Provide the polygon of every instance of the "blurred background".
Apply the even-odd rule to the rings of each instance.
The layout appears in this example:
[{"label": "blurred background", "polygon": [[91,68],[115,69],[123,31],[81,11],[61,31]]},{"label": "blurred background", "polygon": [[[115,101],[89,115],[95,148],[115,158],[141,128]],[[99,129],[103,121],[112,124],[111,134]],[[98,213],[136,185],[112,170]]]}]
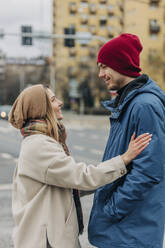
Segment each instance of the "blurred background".
[{"label": "blurred background", "polygon": [[165,0],[34,0],[6,0],[0,2],[0,105],[11,105],[21,90],[28,86],[39,83],[50,84],[59,98],[63,99],[65,109],[74,111],[78,113],[97,114],[104,114],[104,110],[101,108],[100,101],[111,96],[106,92],[104,83],[97,76],[98,72],[96,64],[97,52],[104,42],[117,36],[123,32],[128,32],[136,34],[139,36],[144,47],[141,57],[141,65],[143,72],[148,74],[165,90],[165,14]]},{"label": "blurred background", "polygon": [[[104,82],[98,78],[98,71],[96,62],[98,49],[107,41],[124,32],[134,33],[139,36],[144,48],[141,57],[141,69],[151,77],[165,90],[165,0],[6,0],[0,2],[0,210],[0,248],[9,248],[13,247],[11,235],[13,227],[13,223],[11,211],[11,202],[12,176],[18,157],[22,138],[19,132],[7,122],[9,112],[14,101],[20,92],[28,86],[40,83],[45,84],[50,84],[58,97],[64,101],[64,123],[67,128],[69,149],[76,160],[96,164],[101,161],[109,130],[109,120],[106,112],[101,106],[100,101],[116,96],[116,92],[107,92]],[[82,198],[86,229],[81,238],[83,248],[91,247],[87,240],[87,224],[92,201],[91,195]]]}]

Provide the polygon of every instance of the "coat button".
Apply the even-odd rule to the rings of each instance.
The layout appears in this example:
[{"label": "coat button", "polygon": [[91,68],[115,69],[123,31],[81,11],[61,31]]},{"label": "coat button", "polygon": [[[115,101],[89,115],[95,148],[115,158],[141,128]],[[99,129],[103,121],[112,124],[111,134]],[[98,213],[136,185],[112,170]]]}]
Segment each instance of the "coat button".
[{"label": "coat button", "polygon": [[121,175],[124,175],[125,174],[125,170],[123,170],[125,169],[121,170]]}]

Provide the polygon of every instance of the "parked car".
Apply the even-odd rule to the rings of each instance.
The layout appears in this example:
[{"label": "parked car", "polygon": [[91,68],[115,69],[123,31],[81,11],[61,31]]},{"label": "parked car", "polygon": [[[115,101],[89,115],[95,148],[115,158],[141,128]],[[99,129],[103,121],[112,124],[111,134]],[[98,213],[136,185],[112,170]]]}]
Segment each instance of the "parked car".
[{"label": "parked car", "polygon": [[8,120],[8,116],[12,106],[10,105],[0,105],[0,119],[3,119]]}]

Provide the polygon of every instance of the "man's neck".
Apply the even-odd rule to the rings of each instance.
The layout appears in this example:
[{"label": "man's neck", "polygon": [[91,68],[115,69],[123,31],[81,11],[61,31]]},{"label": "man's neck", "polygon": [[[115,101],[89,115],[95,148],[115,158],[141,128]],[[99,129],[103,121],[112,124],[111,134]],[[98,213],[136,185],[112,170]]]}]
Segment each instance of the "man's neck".
[{"label": "man's neck", "polygon": [[127,77],[125,77],[125,79],[123,83],[121,88],[117,91],[118,95],[121,95],[124,90],[127,86],[128,84],[134,80],[135,80],[135,78]]},{"label": "man's neck", "polygon": [[122,86],[121,88],[123,88],[124,87],[132,81],[136,79],[135,78],[129,77],[126,76]]}]

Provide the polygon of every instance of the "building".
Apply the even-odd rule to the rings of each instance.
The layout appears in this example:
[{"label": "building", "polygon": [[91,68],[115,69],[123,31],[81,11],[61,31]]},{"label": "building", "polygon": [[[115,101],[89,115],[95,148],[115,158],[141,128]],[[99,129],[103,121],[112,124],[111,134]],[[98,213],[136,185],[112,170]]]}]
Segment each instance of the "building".
[{"label": "building", "polygon": [[49,63],[46,58],[34,58],[30,59],[24,58],[15,58],[5,57],[3,54],[3,58],[1,55],[0,60],[0,105],[13,104],[16,98],[22,90],[28,86],[33,85],[38,83],[45,84],[49,84],[50,80],[50,76]]},{"label": "building", "polygon": [[53,44],[53,56],[52,60],[54,61],[56,74],[56,90],[60,97],[64,98],[67,90],[71,99],[81,99],[83,92],[78,91],[79,86],[82,85],[84,80],[88,80],[88,84],[93,89],[92,92],[94,99],[94,105],[97,107],[102,96],[100,90],[95,87],[96,75],[97,71],[96,66],[96,58],[97,52],[102,42],[99,37],[103,37],[108,40],[119,35],[121,32],[128,32],[136,34],[139,36],[144,46],[144,49],[141,58],[141,67],[143,68],[143,72],[148,74],[159,83],[164,90],[165,88],[165,82],[163,66],[165,63],[163,56],[165,52],[165,45],[164,41],[165,37],[165,11],[163,7],[165,4],[165,0],[92,0],[53,0],[53,33],[58,34],[75,34],[79,36],[90,37],[91,34],[95,38],[90,41],[85,39],[70,40],[72,39],[54,39]]},{"label": "building", "polygon": [[126,0],[123,2],[124,16],[124,25],[123,32],[131,32],[137,34],[140,38],[143,44],[143,51],[141,55],[141,67],[143,68],[143,72],[148,74],[160,85],[163,90],[165,90],[165,72],[164,68],[165,62],[165,20],[165,0],[138,0],[140,1],[132,0]]}]

